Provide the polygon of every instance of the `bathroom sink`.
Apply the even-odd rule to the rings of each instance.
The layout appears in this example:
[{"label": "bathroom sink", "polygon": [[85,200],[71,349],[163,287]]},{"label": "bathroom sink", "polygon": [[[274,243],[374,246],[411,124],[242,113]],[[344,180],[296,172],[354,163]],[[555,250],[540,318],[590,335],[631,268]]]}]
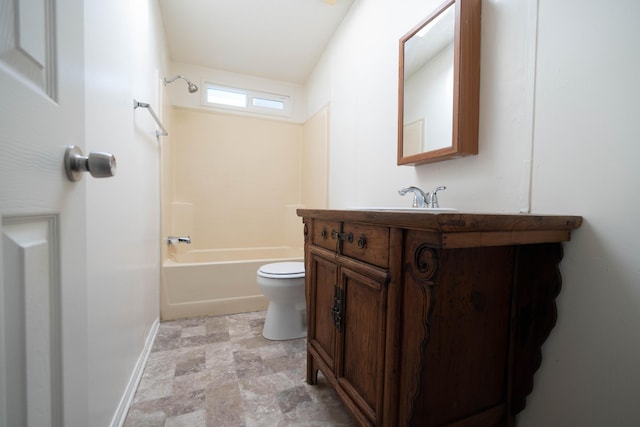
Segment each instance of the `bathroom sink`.
[{"label": "bathroom sink", "polygon": [[410,212],[429,212],[436,213],[457,212],[458,210],[454,208],[429,208],[407,207],[357,207],[352,210],[366,210],[387,211]]}]

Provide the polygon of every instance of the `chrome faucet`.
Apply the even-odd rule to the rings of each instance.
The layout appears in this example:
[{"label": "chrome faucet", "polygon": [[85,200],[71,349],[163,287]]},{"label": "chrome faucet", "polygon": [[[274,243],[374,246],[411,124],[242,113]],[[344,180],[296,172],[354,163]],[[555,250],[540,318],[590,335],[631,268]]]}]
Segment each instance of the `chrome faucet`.
[{"label": "chrome faucet", "polygon": [[412,207],[419,208],[424,208],[427,198],[431,196],[424,193],[424,191],[419,188],[414,186],[409,186],[411,187],[404,188],[398,191],[399,195],[403,196],[409,192],[412,192],[414,195]]},{"label": "chrome faucet", "polygon": [[409,186],[411,187],[404,188],[398,191],[399,194],[403,196],[409,192],[413,192],[414,196],[412,207],[419,208],[439,208],[437,192],[441,190],[445,190],[447,188],[444,186],[440,186],[436,188],[430,193],[426,193],[419,188],[414,186]]},{"label": "chrome faucet", "polygon": [[191,244],[191,240],[190,236],[182,237],[169,236],[168,239],[168,244],[170,245],[174,244],[181,243]]}]

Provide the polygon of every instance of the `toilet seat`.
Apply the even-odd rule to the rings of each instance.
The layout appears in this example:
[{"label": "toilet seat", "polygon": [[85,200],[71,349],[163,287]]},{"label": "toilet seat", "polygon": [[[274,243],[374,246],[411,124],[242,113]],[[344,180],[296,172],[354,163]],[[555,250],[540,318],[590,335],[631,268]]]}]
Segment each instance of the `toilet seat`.
[{"label": "toilet seat", "polygon": [[276,263],[266,264],[260,267],[257,273],[260,277],[278,279],[301,278],[305,276],[304,263],[302,262],[280,262]]}]

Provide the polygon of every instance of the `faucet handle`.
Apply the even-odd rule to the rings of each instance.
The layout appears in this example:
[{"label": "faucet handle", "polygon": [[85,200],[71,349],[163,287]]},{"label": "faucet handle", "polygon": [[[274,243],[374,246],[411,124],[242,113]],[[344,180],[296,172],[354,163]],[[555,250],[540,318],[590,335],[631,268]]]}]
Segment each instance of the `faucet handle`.
[{"label": "faucet handle", "polygon": [[439,204],[437,196],[437,192],[441,190],[445,190],[447,186],[440,186],[436,188],[433,191],[427,195],[427,207],[430,208],[439,208]]}]

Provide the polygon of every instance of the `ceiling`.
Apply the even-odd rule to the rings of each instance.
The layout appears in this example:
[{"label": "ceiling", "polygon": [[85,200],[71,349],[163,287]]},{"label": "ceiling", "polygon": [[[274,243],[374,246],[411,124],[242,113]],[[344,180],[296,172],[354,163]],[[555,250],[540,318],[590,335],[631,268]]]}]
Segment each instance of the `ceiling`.
[{"label": "ceiling", "polygon": [[159,0],[171,61],[190,64],[277,80],[302,84],[306,81],[332,36],[355,0]]}]

